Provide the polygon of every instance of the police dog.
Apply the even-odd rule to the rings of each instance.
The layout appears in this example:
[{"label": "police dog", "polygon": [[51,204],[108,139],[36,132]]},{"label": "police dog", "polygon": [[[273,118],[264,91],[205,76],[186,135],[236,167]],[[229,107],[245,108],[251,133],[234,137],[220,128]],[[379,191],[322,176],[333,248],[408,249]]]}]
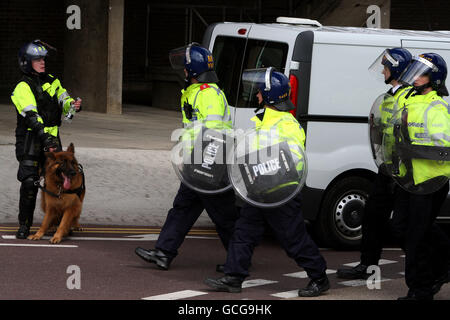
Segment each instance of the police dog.
[{"label": "police dog", "polygon": [[57,226],[56,232],[50,240],[52,244],[60,243],[63,237],[69,234],[70,230],[81,230],[79,223],[85,192],[84,174],[81,165],[79,165],[75,157],[75,149],[72,142],[66,151],[56,152],[47,152],[44,170],[44,186],[39,188],[43,191],[41,195],[42,203],[42,209],[45,213],[43,221],[37,233],[28,237],[29,240],[40,240],[49,229],[50,227]]}]

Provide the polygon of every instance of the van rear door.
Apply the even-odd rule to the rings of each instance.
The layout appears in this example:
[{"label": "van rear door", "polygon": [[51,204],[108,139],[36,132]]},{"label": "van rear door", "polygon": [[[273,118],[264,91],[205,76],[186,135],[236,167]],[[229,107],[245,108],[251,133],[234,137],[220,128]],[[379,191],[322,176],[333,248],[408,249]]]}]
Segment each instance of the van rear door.
[{"label": "van rear door", "polygon": [[203,45],[209,48],[213,55],[215,62],[215,70],[219,79],[218,85],[224,92],[227,98],[233,122],[235,122],[235,105],[236,107],[242,68],[242,63],[247,43],[248,34],[251,29],[251,24],[239,23],[220,23],[209,26],[205,34],[203,41]]},{"label": "van rear door", "polygon": [[[289,42],[293,42],[292,32],[286,31],[281,32],[279,28],[273,26],[261,25],[254,25],[249,32],[246,50],[242,62],[242,70],[248,69],[272,67],[285,74],[289,77],[289,71],[287,67],[290,63],[290,55],[293,46],[289,46]],[[250,97],[250,99],[242,96],[241,91],[242,87],[240,85],[236,106],[234,127],[246,129],[254,127],[254,123],[250,120],[255,114],[255,110],[258,106],[256,96]]]}]

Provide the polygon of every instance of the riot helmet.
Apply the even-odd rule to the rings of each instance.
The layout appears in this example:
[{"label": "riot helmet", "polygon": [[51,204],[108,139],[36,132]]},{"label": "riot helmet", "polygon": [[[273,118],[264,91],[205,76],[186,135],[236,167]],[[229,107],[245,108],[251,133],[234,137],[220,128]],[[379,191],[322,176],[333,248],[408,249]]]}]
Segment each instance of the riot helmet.
[{"label": "riot helmet", "polygon": [[293,110],[296,108],[290,100],[290,91],[291,89],[289,79],[282,73],[277,71],[272,67],[267,68],[251,69],[245,69],[242,75],[243,89],[243,95],[251,95],[256,94],[258,90],[261,94],[265,105],[273,107],[280,111],[288,111]]},{"label": "riot helmet", "polygon": [[186,81],[189,82],[193,78],[202,83],[217,83],[219,80],[214,70],[214,62],[212,54],[209,50],[201,46],[200,44],[194,42],[186,46],[171,50],[169,54],[169,58],[172,68],[176,70],[181,70],[185,69],[187,72],[187,76]]},{"label": "riot helmet", "polygon": [[48,53],[47,47],[54,49],[54,48],[43,42],[39,40],[34,40],[23,45],[20,49],[18,55],[18,59],[19,67],[22,72],[26,74],[31,74],[36,71],[32,68],[32,61],[47,57]]},{"label": "riot helmet", "polygon": [[[448,96],[449,94],[445,85],[445,81],[447,76],[447,68],[445,60],[439,55],[435,53],[425,53],[415,57],[414,57],[411,63],[399,79],[402,83],[413,86],[420,94],[425,89],[430,87],[437,92],[438,96]],[[428,83],[418,86],[415,85],[415,81],[421,76],[427,76],[431,79]]]},{"label": "riot helmet", "polygon": [[[386,84],[390,84],[394,80],[398,80],[404,71],[410,63],[412,59],[412,55],[407,49],[401,48],[393,48],[384,50],[380,56],[373,62],[369,69],[378,79],[383,80]],[[390,72],[390,77],[386,79],[383,75],[383,70],[386,66]]]}]

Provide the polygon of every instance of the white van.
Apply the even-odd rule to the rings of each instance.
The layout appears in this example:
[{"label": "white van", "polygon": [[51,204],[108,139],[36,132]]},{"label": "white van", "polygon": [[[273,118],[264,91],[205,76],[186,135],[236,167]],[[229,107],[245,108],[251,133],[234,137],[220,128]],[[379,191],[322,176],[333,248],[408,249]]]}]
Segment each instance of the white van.
[{"label": "white van", "polygon": [[[219,85],[224,91],[232,110],[234,125],[241,128],[251,127],[250,118],[254,116],[255,104],[242,99],[240,80],[242,71],[247,68],[274,67],[290,78],[292,90],[291,99],[297,107],[295,115],[306,131],[306,151],[308,158],[308,174],[303,194],[304,205],[303,212],[305,219],[312,222],[322,245],[337,247],[358,245],[361,237],[361,221],[363,209],[377,169],[373,160],[369,144],[367,123],[369,111],[376,97],[391,88],[378,81],[369,74],[368,68],[385,48],[406,47],[413,55],[429,52],[438,53],[446,60],[450,69],[450,31],[433,32],[342,27],[326,27],[314,20],[281,17],[273,24],[238,23],[218,23],[209,26],[204,36],[203,45],[211,50],[215,59],[216,69],[220,80]],[[438,219],[450,221],[450,195]]]}]

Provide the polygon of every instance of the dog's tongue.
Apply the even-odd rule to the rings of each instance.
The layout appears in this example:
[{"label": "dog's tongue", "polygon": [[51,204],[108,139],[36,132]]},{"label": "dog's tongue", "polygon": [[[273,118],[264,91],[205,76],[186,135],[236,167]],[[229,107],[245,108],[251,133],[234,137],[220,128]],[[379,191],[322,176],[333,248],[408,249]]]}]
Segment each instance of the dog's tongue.
[{"label": "dog's tongue", "polygon": [[70,178],[66,177],[64,174],[62,175],[64,179],[63,187],[65,190],[69,190],[71,186],[71,182]]}]

